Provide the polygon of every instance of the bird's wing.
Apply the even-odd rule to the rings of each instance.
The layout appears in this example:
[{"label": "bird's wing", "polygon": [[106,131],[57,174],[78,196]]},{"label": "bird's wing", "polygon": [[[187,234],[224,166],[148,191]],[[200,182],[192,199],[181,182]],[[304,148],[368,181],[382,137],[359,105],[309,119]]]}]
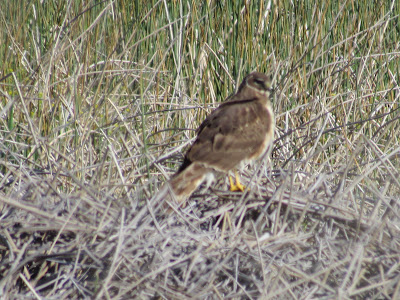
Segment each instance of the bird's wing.
[{"label": "bird's wing", "polygon": [[260,151],[260,147],[264,147],[268,134],[271,130],[272,126],[272,116],[269,110],[258,101],[258,98],[232,101],[225,102],[208,116],[198,129],[198,135],[196,140],[187,153],[185,159],[190,162],[199,162],[218,171],[226,172],[237,166],[242,161],[252,159],[254,155]]}]

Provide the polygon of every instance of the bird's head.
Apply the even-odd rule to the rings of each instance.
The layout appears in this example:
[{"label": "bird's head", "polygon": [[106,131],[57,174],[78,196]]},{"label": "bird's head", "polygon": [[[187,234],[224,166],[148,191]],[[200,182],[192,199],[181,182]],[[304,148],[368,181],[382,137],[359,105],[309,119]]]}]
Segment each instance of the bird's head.
[{"label": "bird's head", "polygon": [[250,89],[259,93],[265,94],[269,94],[272,90],[271,85],[271,77],[266,75],[266,74],[258,72],[253,72],[246,76],[241,85],[239,88],[239,91],[245,87],[250,88]]}]

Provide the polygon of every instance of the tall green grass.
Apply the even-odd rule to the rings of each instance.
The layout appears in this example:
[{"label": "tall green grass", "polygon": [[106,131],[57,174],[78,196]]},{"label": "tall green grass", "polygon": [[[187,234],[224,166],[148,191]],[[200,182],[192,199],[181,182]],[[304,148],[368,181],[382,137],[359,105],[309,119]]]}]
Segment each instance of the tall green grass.
[{"label": "tall green grass", "polygon": [[[383,100],[381,96],[366,96],[383,90],[386,100],[395,99],[393,76],[398,75],[399,61],[396,57],[399,37],[397,13],[400,5],[395,1],[381,1],[374,4],[368,1],[325,1],[321,3],[306,1],[293,4],[287,0],[280,3],[250,1],[244,4],[236,1],[228,2],[118,1],[111,4],[107,2],[72,3],[51,1],[44,5],[38,0],[29,3],[5,1],[2,6],[0,46],[2,106],[12,103],[3,112],[5,128],[12,132],[10,140],[22,142],[22,147],[11,142],[10,147],[22,158],[32,150],[37,154],[32,163],[39,161],[42,167],[49,163],[44,150],[51,141],[57,149],[67,148],[75,161],[88,161],[87,150],[101,156],[106,142],[104,134],[111,136],[133,134],[141,136],[141,143],[134,142],[130,147],[141,148],[149,144],[158,144],[173,134],[178,144],[181,136],[178,128],[195,128],[207,114],[208,108],[214,107],[231,93],[243,76],[254,69],[275,75],[278,90],[286,96],[276,103],[278,113],[300,105],[306,105],[317,98],[335,97],[326,104],[334,109],[338,125],[366,118],[376,109],[384,111],[378,104]],[[347,91],[353,91],[363,107],[345,116]],[[121,141],[115,140],[115,144],[123,158],[130,155],[122,149]],[[301,118],[290,125],[295,127],[305,122]],[[28,114],[22,108],[21,101],[25,102]],[[142,164],[148,160],[148,155],[143,155]],[[32,119],[33,127],[28,127],[28,119]],[[193,136],[192,132],[185,132],[184,137]],[[86,151],[76,151],[85,145]],[[51,154],[57,157],[64,152]],[[308,111],[318,108],[309,106]],[[14,71],[16,80],[10,75]]]}]

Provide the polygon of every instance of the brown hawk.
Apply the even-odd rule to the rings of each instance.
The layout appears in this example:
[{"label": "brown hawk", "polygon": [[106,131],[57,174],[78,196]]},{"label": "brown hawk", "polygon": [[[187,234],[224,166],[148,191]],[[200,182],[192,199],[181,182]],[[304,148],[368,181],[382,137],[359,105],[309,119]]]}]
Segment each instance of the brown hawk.
[{"label": "brown hawk", "polygon": [[[269,77],[262,73],[254,72],[245,77],[236,94],[232,95],[209,115],[203,122],[197,130],[197,138],[186,153],[183,164],[168,183],[169,191],[173,193],[172,197],[181,203],[185,200],[195,191],[197,187],[205,181],[209,184],[216,174],[227,173],[245,163],[251,162],[263,156],[273,141],[275,124],[274,115],[270,101],[271,81]],[[236,186],[231,186],[231,190],[243,189],[236,176]]]}]

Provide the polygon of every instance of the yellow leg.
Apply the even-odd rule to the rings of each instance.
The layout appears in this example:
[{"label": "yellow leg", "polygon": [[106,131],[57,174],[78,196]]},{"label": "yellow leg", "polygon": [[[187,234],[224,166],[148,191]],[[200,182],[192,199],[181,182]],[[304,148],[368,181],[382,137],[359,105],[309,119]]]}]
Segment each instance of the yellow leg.
[{"label": "yellow leg", "polygon": [[229,176],[230,186],[230,190],[233,191],[239,191],[243,192],[244,191],[246,187],[240,183],[239,177],[237,172],[235,170],[235,175],[236,183],[234,184],[231,176]]}]

